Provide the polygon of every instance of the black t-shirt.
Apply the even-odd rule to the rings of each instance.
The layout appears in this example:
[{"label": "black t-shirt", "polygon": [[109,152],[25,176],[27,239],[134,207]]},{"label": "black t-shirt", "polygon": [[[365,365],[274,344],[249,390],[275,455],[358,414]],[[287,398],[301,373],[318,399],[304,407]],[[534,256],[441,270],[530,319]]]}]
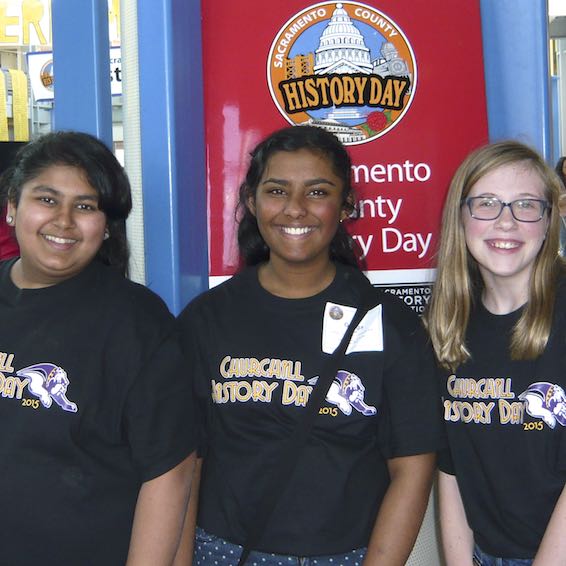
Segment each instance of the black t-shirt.
[{"label": "black t-shirt", "polygon": [[165,473],[185,458],[196,446],[191,388],[183,372],[183,361],[174,329],[174,320],[161,300],[150,291],[123,278],[112,270],[95,261],[76,277],[49,288],[20,290],[12,283],[9,273],[13,262],[0,263],[0,420],[2,431],[0,438],[0,564],[29,565],[43,564],[116,566],[125,564],[136,500],[142,483]]},{"label": "black t-shirt", "polygon": [[[282,445],[299,420],[325,361],[336,347],[360,299],[361,291],[367,284],[360,272],[338,265],[334,282],[320,294],[306,299],[285,299],[271,295],[260,286],[256,268],[251,268],[194,300],[180,316],[183,342],[205,421],[204,461],[198,522],[205,530],[241,545],[246,537],[246,528],[265,494]],[[430,351],[417,316],[396,298],[375,289],[376,306],[362,322],[366,332],[353,334],[348,352],[321,408],[308,443],[264,533],[260,550],[293,555],[317,555],[345,552],[367,544],[382,498],[389,484],[387,459],[433,451],[437,448],[440,425],[439,398]]]},{"label": "black t-shirt", "polygon": [[453,374],[443,374],[444,415],[450,451],[440,455],[439,465],[443,471],[456,475],[468,520],[476,541],[484,551],[497,556],[519,558],[534,558],[557,500],[566,482],[566,324],[564,317],[565,298],[563,290],[557,301],[550,339],[542,356],[532,361],[515,361],[510,359],[509,340],[511,331],[521,314],[521,310],[505,315],[492,315],[480,303],[473,311],[465,340],[473,357]]}]

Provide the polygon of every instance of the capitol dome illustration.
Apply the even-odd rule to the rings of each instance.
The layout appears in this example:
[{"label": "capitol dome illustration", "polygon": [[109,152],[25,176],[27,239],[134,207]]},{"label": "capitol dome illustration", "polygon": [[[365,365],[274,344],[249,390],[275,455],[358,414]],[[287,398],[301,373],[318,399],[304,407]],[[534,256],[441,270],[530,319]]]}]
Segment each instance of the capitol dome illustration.
[{"label": "capitol dome illustration", "polygon": [[315,53],[315,61],[314,70],[315,74],[346,73],[357,73],[372,74],[373,68],[369,50],[365,44],[364,37],[354,24],[341,3],[337,3],[331,19],[321,36],[319,46]]}]

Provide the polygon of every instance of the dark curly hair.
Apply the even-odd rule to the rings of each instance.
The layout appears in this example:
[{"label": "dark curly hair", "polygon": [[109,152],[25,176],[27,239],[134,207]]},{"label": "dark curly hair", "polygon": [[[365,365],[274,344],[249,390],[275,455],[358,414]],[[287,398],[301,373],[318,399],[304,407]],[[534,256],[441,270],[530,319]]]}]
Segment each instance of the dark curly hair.
[{"label": "dark curly hair", "polygon": [[[321,128],[313,126],[296,126],[277,130],[259,143],[251,153],[251,161],[244,182],[240,185],[237,212],[239,218],[238,241],[240,255],[245,265],[255,265],[269,260],[270,251],[259,231],[256,219],[246,204],[255,198],[256,192],[269,160],[276,153],[282,151],[292,152],[304,149],[323,155],[331,163],[334,173],[339,177],[343,184],[342,205],[345,212],[349,215],[354,212],[355,202],[351,179],[351,162],[348,152],[340,141],[331,133]],[[360,267],[355,242],[340,223],[330,246],[330,259],[348,265]]]},{"label": "dark curly hair", "polygon": [[13,166],[5,172],[0,180],[0,193],[3,205],[10,201],[17,207],[19,202],[23,186],[51,166],[58,165],[74,167],[83,171],[88,182],[96,191],[99,197],[99,206],[106,216],[109,236],[102,244],[96,257],[106,265],[114,266],[126,276],[128,267],[129,251],[126,234],[126,221],[132,206],[130,183],[124,170],[113,154],[100,140],[86,133],[67,131],[46,134],[20,148],[14,159]]}]

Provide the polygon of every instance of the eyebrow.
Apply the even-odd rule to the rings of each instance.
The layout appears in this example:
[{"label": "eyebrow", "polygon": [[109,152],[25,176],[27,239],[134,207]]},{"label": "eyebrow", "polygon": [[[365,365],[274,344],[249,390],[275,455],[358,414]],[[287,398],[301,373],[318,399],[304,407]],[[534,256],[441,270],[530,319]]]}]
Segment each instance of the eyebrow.
[{"label": "eyebrow", "polygon": [[[543,195],[538,195],[534,193],[527,192],[523,192],[516,196],[515,200],[519,200],[529,198],[533,198],[539,200],[544,200],[546,197]],[[488,192],[484,192],[479,194],[471,198],[495,198],[501,200],[495,193]]]},{"label": "eyebrow", "polygon": [[[329,180],[325,178],[317,178],[306,181],[305,186],[311,186],[319,184],[327,184],[332,186],[336,186],[336,184]],[[262,182],[262,184],[272,183],[279,184],[285,186],[289,185],[291,182],[285,179],[269,178]]]},{"label": "eyebrow", "polygon": [[[39,193],[48,194],[54,196],[59,196],[63,193],[47,185],[38,185],[31,188],[32,193]],[[77,195],[73,200],[82,201],[89,201],[98,202],[99,198],[98,195],[85,194],[87,195]]]}]

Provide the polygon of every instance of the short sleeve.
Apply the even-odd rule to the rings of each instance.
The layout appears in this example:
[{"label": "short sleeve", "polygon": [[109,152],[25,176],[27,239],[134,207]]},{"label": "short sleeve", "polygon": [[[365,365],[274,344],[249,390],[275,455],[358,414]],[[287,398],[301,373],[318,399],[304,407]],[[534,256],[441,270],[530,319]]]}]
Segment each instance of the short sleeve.
[{"label": "short sleeve", "polygon": [[558,435],[557,445],[556,470],[562,474],[566,477],[566,427],[561,426],[559,430],[553,431]]},{"label": "short sleeve", "polygon": [[445,447],[438,451],[437,458],[437,464],[439,469],[446,474],[455,475],[454,466],[451,453],[448,447]]},{"label": "short sleeve", "polygon": [[206,332],[206,325],[203,321],[199,324],[200,317],[197,305],[200,301],[197,298],[196,302],[190,303],[177,319],[177,325],[180,337],[181,347],[189,377],[194,401],[195,418],[198,438],[198,454],[200,458],[205,456],[212,413],[210,409],[211,399],[210,381],[201,339]]},{"label": "short sleeve", "polygon": [[197,442],[193,396],[176,332],[172,320],[167,330],[148,355],[144,357],[144,362],[127,396],[124,417],[126,432],[134,465],[139,470],[142,481],[147,481],[159,476],[173,468],[190,454],[196,448]]},{"label": "short sleeve", "polygon": [[436,452],[443,444],[440,395],[431,346],[419,321],[414,313],[395,308],[386,319],[384,386],[383,408],[380,425],[380,440],[383,452],[387,458],[413,455],[430,452]]}]

